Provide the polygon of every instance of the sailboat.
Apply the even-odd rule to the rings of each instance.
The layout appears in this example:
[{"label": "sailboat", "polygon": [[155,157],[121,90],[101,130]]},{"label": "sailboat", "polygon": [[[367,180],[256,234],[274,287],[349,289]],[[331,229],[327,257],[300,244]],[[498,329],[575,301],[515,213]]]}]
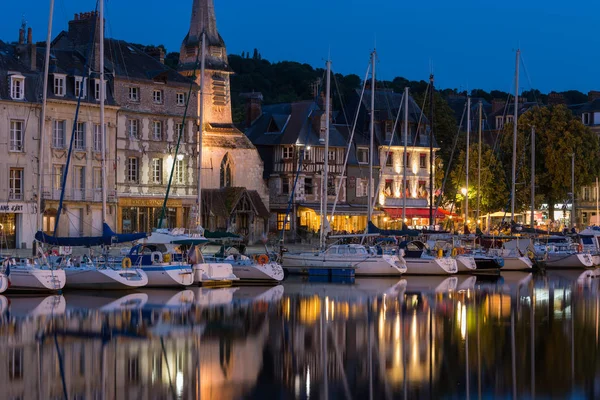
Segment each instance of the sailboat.
[{"label": "sailboat", "polygon": [[[64,271],[51,267],[44,259],[36,260],[31,264],[28,260],[17,263],[13,258],[2,260],[6,268],[5,272],[0,279],[0,287],[7,285],[6,289],[13,291],[56,291],[60,290],[65,286],[66,278]],[[42,165],[44,146],[45,117],[46,111],[49,63],[50,55],[51,31],[54,1],[51,0],[50,7],[48,33],[46,43],[45,63],[44,72],[44,80],[42,94],[43,99],[42,110],[40,121],[40,146],[39,171],[41,171]],[[41,198],[42,188],[42,173],[38,173],[38,196],[37,194],[38,205],[37,209],[38,215],[38,229],[42,226]]]},{"label": "sailboat", "polygon": [[[365,276],[399,276],[407,270],[403,260],[396,255],[380,254],[374,254],[363,245],[353,244],[338,244],[325,248],[326,236],[330,229],[327,218],[328,174],[328,158],[331,106],[330,102],[331,84],[331,60],[326,63],[327,69],[325,107],[325,113],[326,123],[323,177],[323,182],[321,196],[321,215],[320,248],[315,252],[293,253],[286,253],[283,258],[283,267],[291,273],[328,274],[335,274]],[[372,111],[370,158],[370,175],[372,175],[373,157],[373,143],[374,127],[373,123],[374,113]],[[372,104],[374,103],[375,91],[375,50],[372,54]],[[371,195],[369,197],[369,216],[371,211]],[[369,179],[369,186],[373,179]]]},{"label": "sailboat", "polygon": [[[54,246],[101,246],[105,249],[112,244],[136,240],[146,236],[146,234],[117,234],[113,232],[106,222],[107,199],[106,186],[106,138],[104,114],[106,94],[104,70],[104,23],[97,24],[100,30],[99,41],[100,50],[99,54],[100,60],[100,125],[102,132],[102,211],[103,231],[101,236],[89,237],[57,237],[58,224],[63,202],[69,165],[73,142],[72,138],[66,165],[64,170],[60,203],[55,223],[54,235],[48,235],[41,231],[37,232],[35,236],[37,241]],[[130,265],[114,265],[110,263],[105,253],[103,259],[91,260],[74,265],[65,257],[64,270],[59,270],[66,278],[66,288],[89,289],[125,289],[138,288],[144,286],[148,283],[148,276],[141,270],[128,268]],[[104,21],[104,1],[100,0],[99,5],[99,20]],[[50,40],[46,45],[46,53],[49,54],[50,48]],[[83,91],[81,91],[77,107],[79,107]],[[47,258],[42,255],[41,260],[47,264]],[[47,80],[48,71],[46,67],[45,74]],[[46,95],[46,84],[43,91]]]},{"label": "sailboat", "polygon": [[0,273],[0,293],[2,293],[6,291],[8,289],[9,285],[9,280],[8,276],[4,273]]}]

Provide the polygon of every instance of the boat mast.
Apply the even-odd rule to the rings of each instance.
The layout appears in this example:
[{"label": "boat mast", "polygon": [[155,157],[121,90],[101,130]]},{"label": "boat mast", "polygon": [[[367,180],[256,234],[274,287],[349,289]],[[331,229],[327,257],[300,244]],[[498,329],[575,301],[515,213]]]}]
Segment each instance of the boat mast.
[{"label": "boat mast", "polygon": [[511,223],[515,221],[515,200],[516,178],[516,164],[517,142],[518,109],[519,83],[519,72],[520,50],[518,49],[516,53],[515,83],[514,117],[513,124],[513,143],[512,166],[512,176],[511,199]]},{"label": "boat mast", "polygon": [[46,43],[45,56],[44,73],[42,95],[42,105],[40,125],[39,160],[38,158],[38,183],[37,206],[37,231],[43,231],[42,193],[43,193],[42,173],[44,169],[45,138],[46,134],[45,129],[45,123],[47,103],[47,94],[49,70],[49,64],[52,28],[54,5],[54,0],[50,0],[50,4],[48,24]]},{"label": "boat mast", "polygon": [[482,149],[482,102],[483,101],[479,100],[478,105],[479,109],[478,132],[478,177],[477,200],[477,210],[476,215],[477,225],[479,228],[480,220],[480,201],[481,197],[480,193],[481,189],[481,161],[482,155],[481,157]]},{"label": "boat mast", "polygon": [[464,226],[468,229],[468,220],[469,216],[468,209],[469,201],[468,197],[469,187],[469,162],[470,142],[471,118],[471,99],[469,95],[467,98],[467,123],[466,146],[466,179],[465,184],[466,188],[465,199],[465,217]]},{"label": "boat mast", "polygon": [[372,71],[371,86],[371,104],[370,127],[370,134],[369,157],[369,170],[368,193],[368,205],[367,224],[371,221],[372,217],[373,201],[374,203],[373,194],[373,173],[374,133],[375,99],[376,72],[375,67],[376,53],[375,49],[371,54]]},{"label": "boat mast", "polygon": [[575,193],[575,153],[571,153],[571,183],[572,201],[571,222],[572,229],[576,227],[576,220],[575,199],[576,198]]},{"label": "boat mast", "polygon": [[404,114],[404,142],[403,165],[403,173],[402,196],[403,200],[402,217],[402,224],[406,223],[406,200],[407,178],[407,157],[408,127],[408,117],[409,87],[405,87],[405,91]]},{"label": "boat mast", "polygon": [[106,96],[104,68],[104,0],[99,0],[99,22],[100,36],[99,41],[100,83],[100,125],[102,140],[102,161],[101,165],[102,177],[102,220],[103,224],[106,223],[107,194],[106,187],[106,147],[107,142],[106,138],[105,119],[105,100]]},{"label": "boat mast", "polygon": [[532,126],[531,129],[531,213],[530,220],[531,228],[535,228],[534,227],[535,218],[534,220],[535,203],[535,126]]},{"label": "boat mast", "polygon": [[330,94],[331,88],[330,83],[331,62],[329,59],[326,63],[327,68],[326,85],[325,113],[326,129],[325,135],[324,162],[321,199],[322,203],[321,226],[320,249],[325,249],[326,236],[325,229],[327,222],[328,176],[329,135],[330,125],[330,121],[329,117],[330,113]]},{"label": "boat mast", "polygon": [[595,225],[600,225],[600,219],[599,221],[600,215],[600,193],[599,180],[597,176],[596,178],[596,221]]},{"label": "boat mast", "polygon": [[204,118],[204,85],[205,63],[205,53],[206,49],[205,38],[205,34],[204,30],[202,34],[201,55],[200,91],[198,98],[198,119],[197,123],[198,127],[197,136],[197,209],[197,216],[196,227],[200,232],[202,225],[202,153],[203,145],[202,147]]},{"label": "boat mast", "polygon": [[430,105],[429,113],[430,117],[430,129],[429,142],[430,146],[429,179],[429,198],[429,222],[432,229],[435,224],[433,216],[433,202],[434,197],[433,192],[433,181],[434,173],[433,169],[434,165],[433,154],[433,115],[434,107],[433,103],[434,97],[434,75],[430,74]]}]

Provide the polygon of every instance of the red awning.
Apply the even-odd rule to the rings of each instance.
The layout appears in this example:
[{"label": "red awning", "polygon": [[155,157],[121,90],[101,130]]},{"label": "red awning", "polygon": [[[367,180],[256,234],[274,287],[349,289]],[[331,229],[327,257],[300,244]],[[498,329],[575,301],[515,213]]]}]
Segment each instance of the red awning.
[{"label": "red awning", "polygon": [[[429,208],[412,208],[406,207],[406,218],[429,218]],[[395,219],[402,218],[402,208],[383,208],[390,218]],[[451,214],[451,213],[441,208],[438,207],[436,217],[440,219],[444,218],[446,216]],[[435,215],[435,209],[434,212]]]}]

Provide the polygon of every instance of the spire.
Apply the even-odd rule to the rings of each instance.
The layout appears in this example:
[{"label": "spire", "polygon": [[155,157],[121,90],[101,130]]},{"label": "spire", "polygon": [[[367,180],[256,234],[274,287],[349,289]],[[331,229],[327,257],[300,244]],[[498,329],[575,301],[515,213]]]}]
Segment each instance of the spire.
[{"label": "spire", "polygon": [[207,53],[207,68],[218,70],[228,70],[225,44],[217,29],[216,18],[213,0],[192,0],[192,9],[190,27],[189,31],[183,41],[180,53],[180,70],[184,71],[191,70],[195,62],[197,54],[199,51],[203,31],[206,35]]}]

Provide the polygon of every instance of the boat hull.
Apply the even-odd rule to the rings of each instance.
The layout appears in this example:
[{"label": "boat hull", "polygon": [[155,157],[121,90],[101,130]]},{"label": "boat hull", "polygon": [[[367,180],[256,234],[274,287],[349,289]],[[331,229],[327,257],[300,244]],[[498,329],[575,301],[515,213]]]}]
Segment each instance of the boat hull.
[{"label": "boat hull", "polygon": [[458,273],[458,268],[456,260],[452,258],[405,258],[406,266],[407,268],[406,275],[446,275]]},{"label": "boat hull", "polygon": [[92,289],[115,290],[123,290],[140,288],[148,285],[148,277],[145,272],[140,269],[100,269],[93,267],[67,267],[65,270],[67,278],[67,282],[66,289]]},{"label": "boat hull", "polygon": [[146,273],[148,280],[146,287],[183,287],[191,285],[194,283],[194,272],[190,265],[156,264],[149,266],[142,266],[141,269]]},{"label": "boat hull", "polygon": [[229,263],[201,263],[199,264],[194,264],[192,268],[193,268],[194,283],[203,286],[230,286],[234,280],[235,281],[240,280],[233,272],[233,266]]},{"label": "boat hull", "polygon": [[458,272],[471,272],[477,269],[477,266],[475,261],[473,257],[461,256],[457,256],[456,259],[457,264]]},{"label": "boat hull", "polygon": [[504,260],[504,264],[501,271],[527,271],[533,269],[533,262],[527,257],[503,257]]},{"label": "boat hull", "polygon": [[564,254],[558,253],[548,253],[544,262],[545,268],[593,268],[594,266],[591,254],[583,253]]},{"label": "boat hull", "polygon": [[235,283],[278,283],[284,279],[284,272],[282,267],[280,264],[273,262],[269,262],[261,265],[257,263],[239,264],[232,264],[232,273],[240,280]]},{"label": "boat hull", "polygon": [[399,276],[407,272],[406,261],[395,256],[382,255],[384,256],[370,258],[357,264],[357,267],[355,271],[355,276]]},{"label": "boat hull", "polygon": [[499,263],[497,258],[485,256],[475,257],[475,261],[477,266],[477,271],[489,271],[487,272],[495,271],[499,271],[504,266]]},{"label": "boat hull", "polygon": [[291,272],[307,272],[307,270],[311,268],[330,269],[355,269],[357,264],[365,260],[364,256],[359,258],[346,256],[331,255],[321,252],[315,252],[313,253],[285,253],[283,259],[283,267]]},{"label": "boat hull", "polygon": [[1,273],[0,274],[0,293],[1,293],[5,292],[8,288],[8,278],[5,274]]},{"label": "boat hull", "polygon": [[66,275],[64,270],[58,269],[53,270],[47,269],[43,269],[32,267],[18,267],[12,267],[10,273],[10,287],[6,290],[11,291],[43,291],[50,292],[62,290],[65,286],[66,280]]}]

